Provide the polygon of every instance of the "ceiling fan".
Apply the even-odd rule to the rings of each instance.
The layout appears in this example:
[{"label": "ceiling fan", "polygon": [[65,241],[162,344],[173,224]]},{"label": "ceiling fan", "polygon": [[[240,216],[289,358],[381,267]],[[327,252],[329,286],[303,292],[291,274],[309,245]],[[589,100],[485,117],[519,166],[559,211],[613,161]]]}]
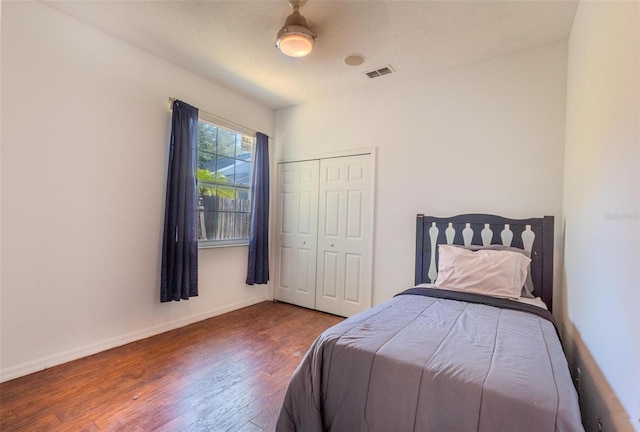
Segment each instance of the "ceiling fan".
[{"label": "ceiling fan", "polygon": [[276,38],[276,45],[283,54],[292,57],[303,57],[309,54],[315,48],[317,41],[317,35],[308,28],[305,18],[300,14],[299,9],[306,4],[307,0],[289,0],[288,2],[293,9],[293,13],[287,17],[284,26],[278,32]]}]

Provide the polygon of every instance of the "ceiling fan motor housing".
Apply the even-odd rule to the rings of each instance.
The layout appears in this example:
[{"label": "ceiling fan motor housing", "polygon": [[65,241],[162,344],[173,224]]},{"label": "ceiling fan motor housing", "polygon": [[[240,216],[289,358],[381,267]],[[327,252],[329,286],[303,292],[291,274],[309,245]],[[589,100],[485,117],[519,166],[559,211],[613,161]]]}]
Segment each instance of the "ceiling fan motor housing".
[{"label": "ceiling fan motor housing", "polygon": [[281,51],[287,55],[295,57],[301,57],[309,54],[316,45],[317,35],[310,30],[307,26],[306,20],[299,12],[300,5],[296,3],[293,6],[293,13],[288,16],[283,27],[278,32],[276,38],[276,45]]}]

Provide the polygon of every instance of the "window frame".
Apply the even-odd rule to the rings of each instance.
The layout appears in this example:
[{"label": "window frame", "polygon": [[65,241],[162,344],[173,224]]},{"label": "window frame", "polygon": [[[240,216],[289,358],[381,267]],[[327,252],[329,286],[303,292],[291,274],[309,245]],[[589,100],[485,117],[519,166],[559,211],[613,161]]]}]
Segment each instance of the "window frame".
[{"label": "window frame", "polygon": [[[256,132],[212,115],[201,111],[198,120],[198,129],[200,129],[200,123],[207,123],[220,129],[224,129],[240,135],[244,137],[250,137],[252,142],[249,171],[249,180],[248,185],[237,184],[235,183],[230,184],[213,180],[201,180],[196,177],[196,184],[198,196],[198,218],[197,222],[199,230],[204,220],[200,214],[203,210],[200,204],[200,187],[216,188],[219,187],[231,187],[236,193],[237,200],[237,190],[245,190],[249,197],[249,210],[247,213],[249,221],[251,220],[251,202],[253,197],[252,185],[254,164]],[[249,243],[249,235],[247,232],[247,237],[238,239],[202,239],[198,238],[198,248],[202,249],[226,247],[247,246]],[[200,165],[200,149],[199,146],[197,150],[198,162],[197,168],[199,169]],[[216,158],[221,155],[224,157],[229,157],[222,154],[218,153],[216,147]],[[232,213],[239,214],[244,212],[234,210]],[[233,159],[237,159],[235,154]]]}]

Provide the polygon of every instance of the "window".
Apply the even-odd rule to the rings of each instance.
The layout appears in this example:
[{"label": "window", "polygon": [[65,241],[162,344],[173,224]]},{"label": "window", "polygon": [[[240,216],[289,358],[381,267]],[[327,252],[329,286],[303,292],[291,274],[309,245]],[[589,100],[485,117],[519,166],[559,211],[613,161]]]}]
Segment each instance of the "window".
[{"label": "window", "polygon": [[253,152],[255,137],[213,123],[200,118],[198,128],[198,168],[197,172],[199,216],[198,225],[198,238],[201,246],[209,246],[239,244],[248,244],[251,205],[251,181]]}]

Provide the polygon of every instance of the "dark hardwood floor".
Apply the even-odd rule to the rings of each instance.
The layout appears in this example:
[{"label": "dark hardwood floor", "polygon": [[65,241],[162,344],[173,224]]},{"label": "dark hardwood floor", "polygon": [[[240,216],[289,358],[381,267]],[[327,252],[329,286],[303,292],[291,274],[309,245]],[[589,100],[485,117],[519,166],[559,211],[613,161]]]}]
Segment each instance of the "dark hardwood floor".
[{"label": "dark hardwood floor", "polygon": [[326,328],[339,322],[342,318],[281,303],[264,302],[188,326],[0,384],[0,428],[2,432],[21,431],[273,431],[289,379],[311,343]]}]

